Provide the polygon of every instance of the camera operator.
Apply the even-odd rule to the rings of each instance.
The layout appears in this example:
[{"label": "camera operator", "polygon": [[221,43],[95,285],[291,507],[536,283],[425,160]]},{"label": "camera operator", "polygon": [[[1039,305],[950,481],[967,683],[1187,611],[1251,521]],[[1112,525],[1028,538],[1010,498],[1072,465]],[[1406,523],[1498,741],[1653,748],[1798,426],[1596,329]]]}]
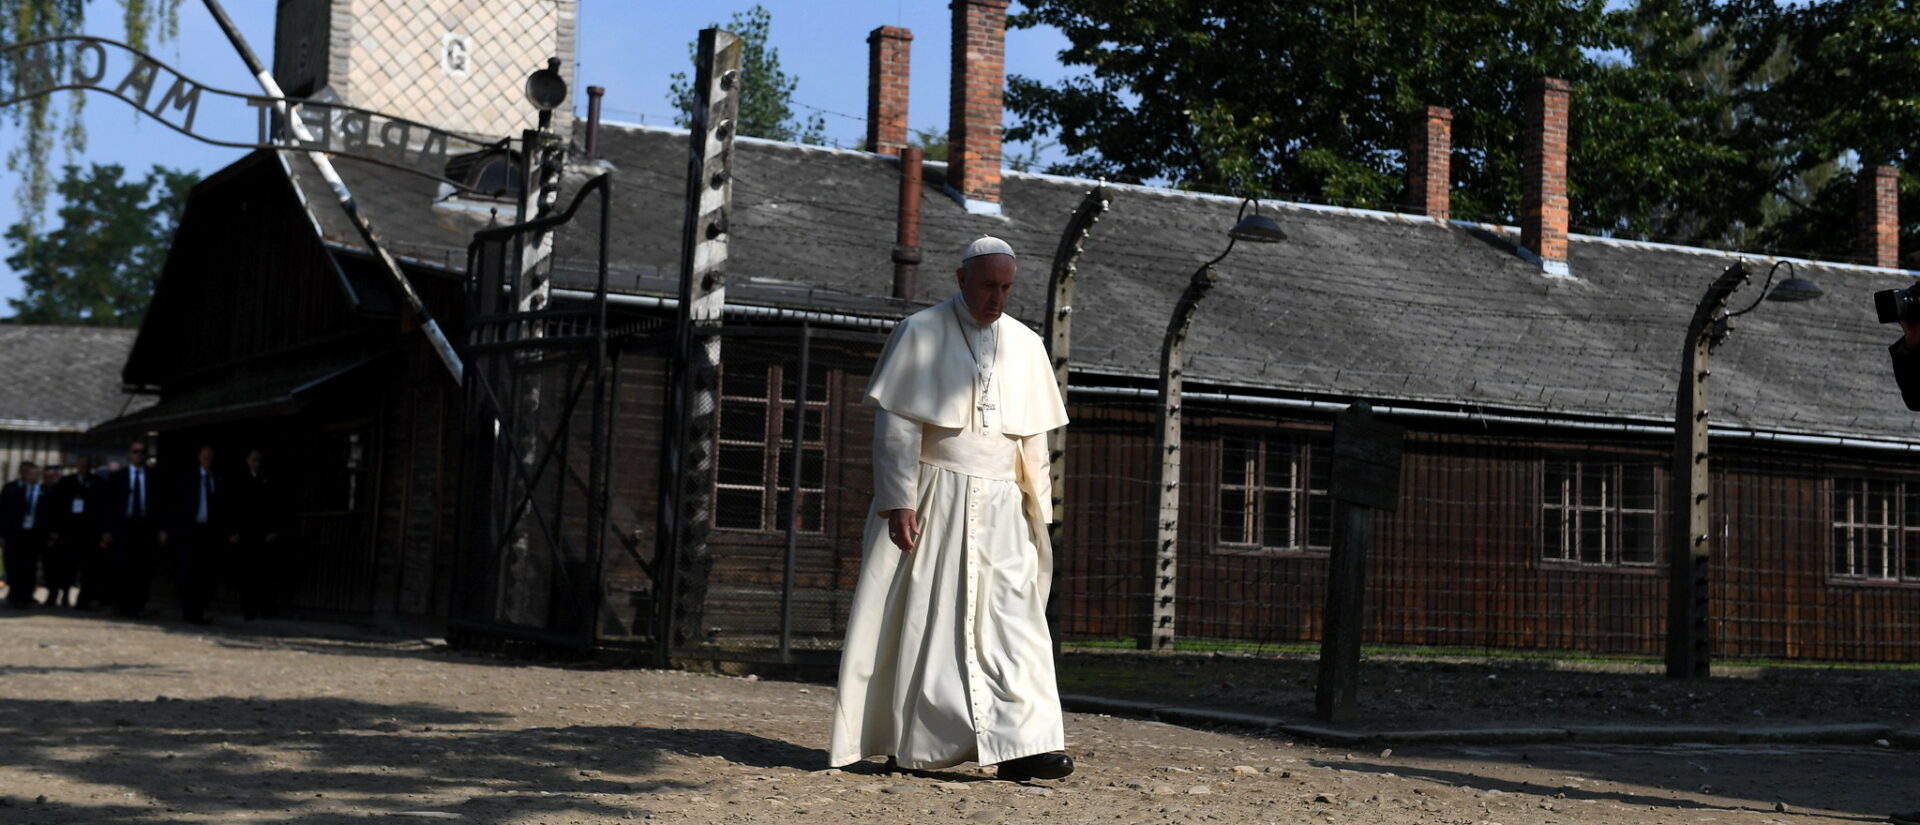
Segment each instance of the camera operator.
[{"label": "camera operator", "polygon": [[[1895,377],[1901,391],[1904,403],[1911,410],[1920,411],[1920,317],[1910,319],[1903,312],[1897,318],[1904,335],[1889,347]],[[1897,825],[1920,825],[1920,810],[1891,813],[1887,820]],[[1886,312],[1882,311],[1882,322],[1886,320]]]},{"label": "camera operator", "polygon": [[1911,410],[1920,411],[1920,319],[1909,320],[1902,317],[1899,321],[1903,331],[1903,337],[1892,344],[1890,350],[1894,374],[1906,405]]}]

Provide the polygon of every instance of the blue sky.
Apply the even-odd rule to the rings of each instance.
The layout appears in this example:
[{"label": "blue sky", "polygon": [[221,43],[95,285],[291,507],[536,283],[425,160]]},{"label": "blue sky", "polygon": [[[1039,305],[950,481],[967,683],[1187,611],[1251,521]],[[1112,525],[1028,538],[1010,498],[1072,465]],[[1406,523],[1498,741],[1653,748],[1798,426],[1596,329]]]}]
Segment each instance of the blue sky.
[{"label": "blue sky", "polygon": [[[779,51],[783,71],[800,80],[793,100],[822,112],[830,138],[851,146],[863,136],[866,87],[866,33],[880,25],[902,25],[914,31],[909,125],[916,129],[943,129],[947,118],[950,11],[947,0],[761,0],[772,16],[771,44]],[[667,100],[670,73],[688,70],[687,45],[702,26],[729,21],[734,12],[753,6],[752,0],[695,3],[666,0],[580,0],[576,109],[584,112],[586,85],[604,86],[603,118],[670,126],[672,109]],[[120,163],[136,174],[158,164],[210,173],[243,155],[243,151],[202,144],[144,118],[123,102],[94,94],[86,104],[87,147],[76,156],[76,163]],[[187,0],[179,6],[180,37],[153,50],[156,56],[202,84],[238,91],[253,91],[252,79],[200,2]],[[1047,29],[1008,32],[1007,72],[1051,80],[1070,74],[1056,59],[1066,40],[1058,31]],[[255,49],[271,65],[274,0],[224,0],[224,5]],[[89,33],[117,39],[122,37],[119,2],[88,0]],[[0,180],[0,228],[18,221],[13,179]],[[17,273],[0,268],[0,317],[10,313],[3,300],[21,295]],[[21,138],[16,128],[0,125],[0,147],[11,149]],[[226,132],[236,124],[208,123],[210,129]]]}]

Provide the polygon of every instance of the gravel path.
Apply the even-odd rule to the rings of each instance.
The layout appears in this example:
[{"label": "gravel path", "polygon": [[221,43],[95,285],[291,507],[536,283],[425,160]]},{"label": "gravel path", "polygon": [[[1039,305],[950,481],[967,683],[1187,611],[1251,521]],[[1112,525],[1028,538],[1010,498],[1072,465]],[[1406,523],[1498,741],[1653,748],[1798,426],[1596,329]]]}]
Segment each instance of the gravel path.
[{"label": "gravel path", "polygon": [[1536,823],[1810,823],[1877,820],[1893,807],[1920,808],[1920,755],[1910,751],[1836,747],[1425,747],[1366,753],[1319,748],[1310,743],[1079,714],[1068,716],[1068,737],[1082,769],[1062,782],[1019,784],[991,780],[986,770],[956,770],[909,778],[823,768],[829,686],[670,672],[534,665],[452,652],[434,640],[379,639],[337,626],[285,622],[208,628],[44,612],[0,618],[0,823],[168,823],[426,821],[493,823],[653,822],[932,823]]}]

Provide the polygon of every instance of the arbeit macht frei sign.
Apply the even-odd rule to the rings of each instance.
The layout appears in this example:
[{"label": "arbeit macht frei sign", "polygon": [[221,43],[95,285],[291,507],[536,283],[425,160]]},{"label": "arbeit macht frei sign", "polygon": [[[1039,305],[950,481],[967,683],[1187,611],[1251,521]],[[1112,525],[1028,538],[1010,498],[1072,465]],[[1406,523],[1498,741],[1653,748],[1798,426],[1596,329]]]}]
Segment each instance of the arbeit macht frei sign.
[{"label": "arbeit macht frei sign", "polygon": [[[10,75],[0,77],[0,107],[65,90],[98,91],[124,100],[147,115],[184,134],[207,143],[240,148],[291,149],[320,152],[372,162],[427,176],[461,189],[465,183],[445,177],[448,157],[505,145],[505,138],[490,140],[454,132],[360,108],[312,100],[275,98],[216,89],[195,82],[158,60],[117,41],[85,36],[70,36],[29,41],[0,48],[0,69],[11,68]],[[251,116],[201,119],[201,107],[247,107]],[[279,112],[289,109],[305,124],[311,140],[298,139]]]}]

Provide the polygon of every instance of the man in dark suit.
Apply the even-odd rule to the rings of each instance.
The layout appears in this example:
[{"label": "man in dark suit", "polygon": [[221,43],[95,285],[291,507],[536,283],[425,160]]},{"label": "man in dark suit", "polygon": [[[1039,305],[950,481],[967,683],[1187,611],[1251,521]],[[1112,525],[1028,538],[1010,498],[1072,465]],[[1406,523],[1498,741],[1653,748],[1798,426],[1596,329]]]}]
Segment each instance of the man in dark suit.
[{"label": "man in dark suit", "polygon": [[144,442],[133,442],[128,449],[128,466],[109,476],[101,516],[101,546],[107,555],[116,612],[121,616],[134,617],[143,614],[149,594],[157,547],[165,543],[165,533],[158,518],[165,497],[154,488]]},{"label": "man in dark suit", "polygon": [[182,616],[188,622],[207,624],[206,609],[223,562],[240,538],[232,527],[227,480],[214,471],[215,449],[204,444],[197,450],[197,467],[172,481],[175,489],[172,524],[167,540],[177,554],[176,578]]},{"label": "man in dark suit", "polygon": [[46,538],[51,528],[47,520],[51,510],[52,496],[39,482],[39,468],[34,462],[22,461],[19,465],[17,479],[0,488],[0,543],[4,543],[4,559],[9,588],[7,600],[12,607],[24,609],[38,604],[35,593],[38,582],[38,569]]},{"label": "man in dark suit", "polygon": [[276,617],[286,570],[282,539],[286,514],[283,492],[264,470],[264,452],[258,448],[248,452],[245,464],[246,470],[234,481],[233,510],[235,517],[233,528],[240,537],[235,567],[240,572],[243,613],[246,620]]},{"label": "man in dark suit", "polygon": [[87,580],[71,603],[76,607],[87,607],[89,597],[98,600],[97,586],[90,580],[105,574],[94,572],[103,567],[99,536],[100,512],[105,491],[105,481],[94,472],[91,457],[83,456],[76,461],[73,471],[54,485],[54,520],[59,537],[59,547],[49,556],[46,567],[49,587],[54,593],[53,605],[63,604],[71,588],[84,575]]},{"label": "man in dark suit", "polygon": [[48,464],[41,467],[41,494],[47,501],[45,516],[46,520],[41,549],[40,584],[48,590],[45,604],[49,606],[64,606],[71,586],[72,577],[62,531],[65,523],[60,505],[59,487],[64,478],[63,467],[53,464]]}]

